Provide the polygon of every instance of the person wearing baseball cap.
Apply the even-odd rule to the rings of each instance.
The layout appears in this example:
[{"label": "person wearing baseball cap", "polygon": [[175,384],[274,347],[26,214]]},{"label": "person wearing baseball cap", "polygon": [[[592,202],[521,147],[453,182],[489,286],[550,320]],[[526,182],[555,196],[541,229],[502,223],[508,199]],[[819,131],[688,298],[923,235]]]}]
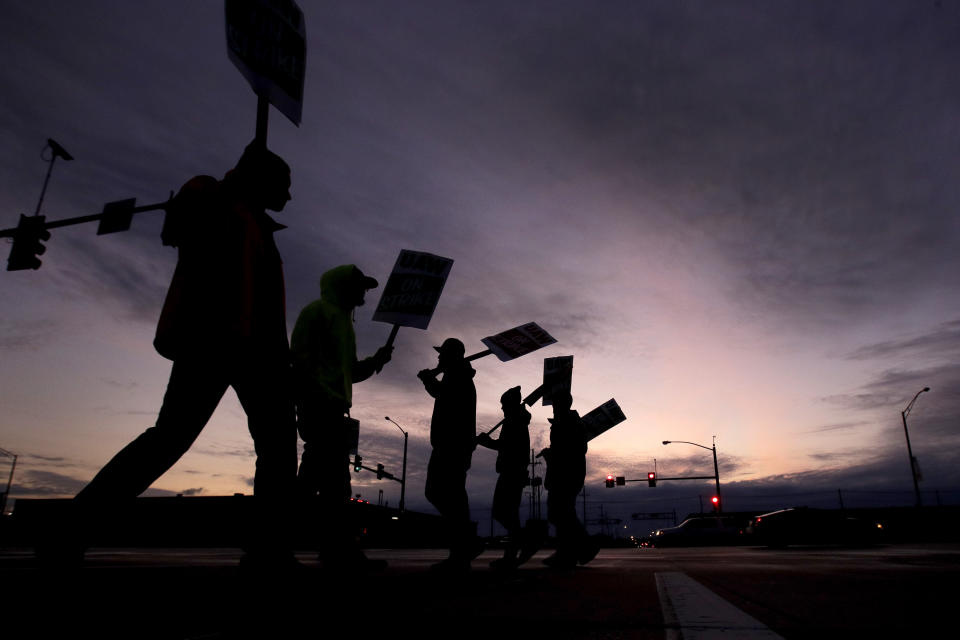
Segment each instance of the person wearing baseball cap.
[{"label": "person wearing baseball cap", "polygon": [[332,524],[326,528],[326,539],[321,540],[321,559],[328,568],[351,569],[383,568],[363,554],[348,527],[347,504],[352,493],[348,456],[355,443],[355,434],[349,414],[352,404],[352,385],[367,379],[380,370],[391,358],[393,346],[382,347],[372,356],[358,361],[353,317],[355,308],[364,304],[366,291],[378,287],[378,280],[365,275],[356,265],[348,264],[333,268],[321,276],[321,297],[304,308],[299,315],[291,337],[291,347],[298,418],[297,429],[305,444],[297,478],[299,494],[311,504],[317,499],[321,509],[331,516]]},{"label": "person wearing baseball cap", "polygon": [[483,551],[483,545],[476,533],[476,523],[471,521],[466,486],[466,480],[476,442],[476,392],[473,380],[476,372],[464,357],[465,347],[457,338],[448,338],[438,347],[433,347],[438,353],[438,366],[434,369],[424,369],[417,374],[429,395],[435,399],[430,430],[430,441],[433,448],[428,464],[425,495],[444,519],[450,540],[450,556],[432,567],[434,570],[459,572],[469,570],[471,561]]},{"label": "person wearing baseball cap", "polygon": [[500,400],[504,417],[499,438],[494,441],[488,433],[482,433],[476,438],[479,445],[497,451],[495,469],[498,475],[493,497],[492,516],[506,529],[508,534],[503,557],[491,562],[491,568],[509,570],[518,566],[536,550],[518,555],[523,546],[525,553],[530,546],[525,538],[519,514],[524,488],[529,484],[528,471],[530,445],[529,428],[531,416],[524,406],[519,385],[503,393]]}]

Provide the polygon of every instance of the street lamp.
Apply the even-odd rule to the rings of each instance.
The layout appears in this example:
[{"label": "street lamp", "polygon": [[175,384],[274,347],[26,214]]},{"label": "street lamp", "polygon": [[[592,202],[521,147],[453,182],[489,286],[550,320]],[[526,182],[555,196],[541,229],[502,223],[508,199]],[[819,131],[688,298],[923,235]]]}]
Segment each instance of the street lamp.
[{"label": "street lamp", "polygon": [[661,443],[667,445],[673,443],[681,443],[688,444],[712,451],[715,472],[716,494],[718,512],[722,512],[723,507],[723,503],[721,496],[717,458],[715,442],[712,447],[708,447],[695,443],[687,441],[672,441],[666,440]]},{"label": "street lamp", "polygon": [[403,461],[402,465],[401,488],[401,492],[399,504],[399,512],[402,513],[405,511],[405,485],[407,465],[408,436],[408,432],[404,431],[400,426],[387,415],[384,419],[394,424],[403,433],[404,439]]},{"label": "street lamp", "polygon": [[916,394],[907,406],[901,413],[904,428],[913,483],[915,491],[916,505],[917,507],[921,506],[921,496],[919,488],[917,462],[916,458],[913,456],[907,426],[907,416],[910,412],[914,404],[922,393],[930,391],[930,387],[925,387]]}]

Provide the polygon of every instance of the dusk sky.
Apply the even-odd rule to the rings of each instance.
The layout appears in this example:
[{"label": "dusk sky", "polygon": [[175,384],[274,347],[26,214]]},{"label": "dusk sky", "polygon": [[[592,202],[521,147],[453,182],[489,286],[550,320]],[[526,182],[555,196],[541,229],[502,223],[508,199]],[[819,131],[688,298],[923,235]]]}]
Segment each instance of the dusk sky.
[{"label": "dusk sky", "polygon": [[[925,503],[960,501],[960,3],[953,1],[499,1],[300,2],[305,16],[308,54],[301,126],[271,109],[268,145],[292,165],[292,200],[277,219],[290,228],[276,234],[286,273],[288,328],[318,292],[322,272],[352,262],[384,283],[401,248],[454,258],[451,274],[428,330],[400,329],[393,360],[379,376],[355,386],[353,416],[361,420],[361,455],[399,474],[403,439],[386,415],[410,431],[409,508],[432,511],[422,496],[432,401],[414,374],[437,363],[433,346],[454,335],[479,352],[482,338],[533,320],[557,338],[556,344],[511,362],[476,360],[479,428],[498,422],[500,393],[517,384],[527,393],[540,384],[544,357],[574,355],[573,405],[583,413],[615,397],[628,420],[589,444],[587,517],[649,510],[696,511],[697,495],[712,496],[711,481],[603,489],[606,472],[641,479],[655,464],[661,476],[712,474],[711,453],[666,439],[716,445],[727,510],[770,508],[828,500],[911,505],[913,492],[900,411],[926,385],[908,420]],[[195,174],[224,175],[254,135],[256,97],[227,56],[222,1],[19,2],[3,0],[0,35],[0,228],[15,227],[20,213],[33,214],[47,168],[40,151],[52,137],[76,158],[56,163],[41,213],[51,220],[95,213],[107,202],[136,196],[139,205],[160,202]],[[171,366],[151,345],[177,253],[159,242],[163,212],[137,214],[130,232],[98,237],[95,223],[53,230],[40,270],[0,273],[0,446],[19,455],[12,498],[74,495],[112,455],[155,421]],[[251,491],[255,457],[244,414],[231,390],[191,451],[153,485],[149,494],[220,495]],[[468,482],[475,519],[489,518],[495,453],[479,449]],[[384,343],[391,326],[371,321],[378,289],[355,315],[361,357]],[[378,489],[395,506],[400,485],[355,473],[354,489],[375,503]],[[531,440],[537,449],[548,444],[548,407],[532,408]]]}]

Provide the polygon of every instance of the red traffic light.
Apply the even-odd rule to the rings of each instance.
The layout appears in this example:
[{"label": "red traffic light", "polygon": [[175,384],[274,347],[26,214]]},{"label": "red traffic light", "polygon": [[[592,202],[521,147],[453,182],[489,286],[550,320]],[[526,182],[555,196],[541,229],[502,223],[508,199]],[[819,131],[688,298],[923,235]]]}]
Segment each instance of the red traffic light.
[{"label": "red traffic light", "polygon": [[719,499],[717,496],[713,496],[712,499],[712,503],[715,505],[719,504]]},{"label": "red traffic light", "polygon": [[648,472],[647,476],[648,482],[648,486],[653,487],[657,486],[656,485],[656,473],[654,472]]},{"label": "red traffic light", "polygon": [[605,487],[608,488],[613,488],[615,485],[615,477],[613,474],[609,474],[606,476],[605,483]]}]

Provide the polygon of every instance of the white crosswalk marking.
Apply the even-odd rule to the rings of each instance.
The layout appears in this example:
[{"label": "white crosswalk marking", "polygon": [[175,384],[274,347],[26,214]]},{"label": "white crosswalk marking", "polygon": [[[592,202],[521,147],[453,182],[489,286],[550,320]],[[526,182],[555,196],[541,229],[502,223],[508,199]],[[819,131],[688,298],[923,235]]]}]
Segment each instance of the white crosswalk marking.
[{"label": "white crosswalk marking", "polygon": [[667,640],[709,640],[724,638],[775,640],[781,637],[760,622],[721,598],[682,572],[663,572],[655,574],[656,582],[666,629]]}]

